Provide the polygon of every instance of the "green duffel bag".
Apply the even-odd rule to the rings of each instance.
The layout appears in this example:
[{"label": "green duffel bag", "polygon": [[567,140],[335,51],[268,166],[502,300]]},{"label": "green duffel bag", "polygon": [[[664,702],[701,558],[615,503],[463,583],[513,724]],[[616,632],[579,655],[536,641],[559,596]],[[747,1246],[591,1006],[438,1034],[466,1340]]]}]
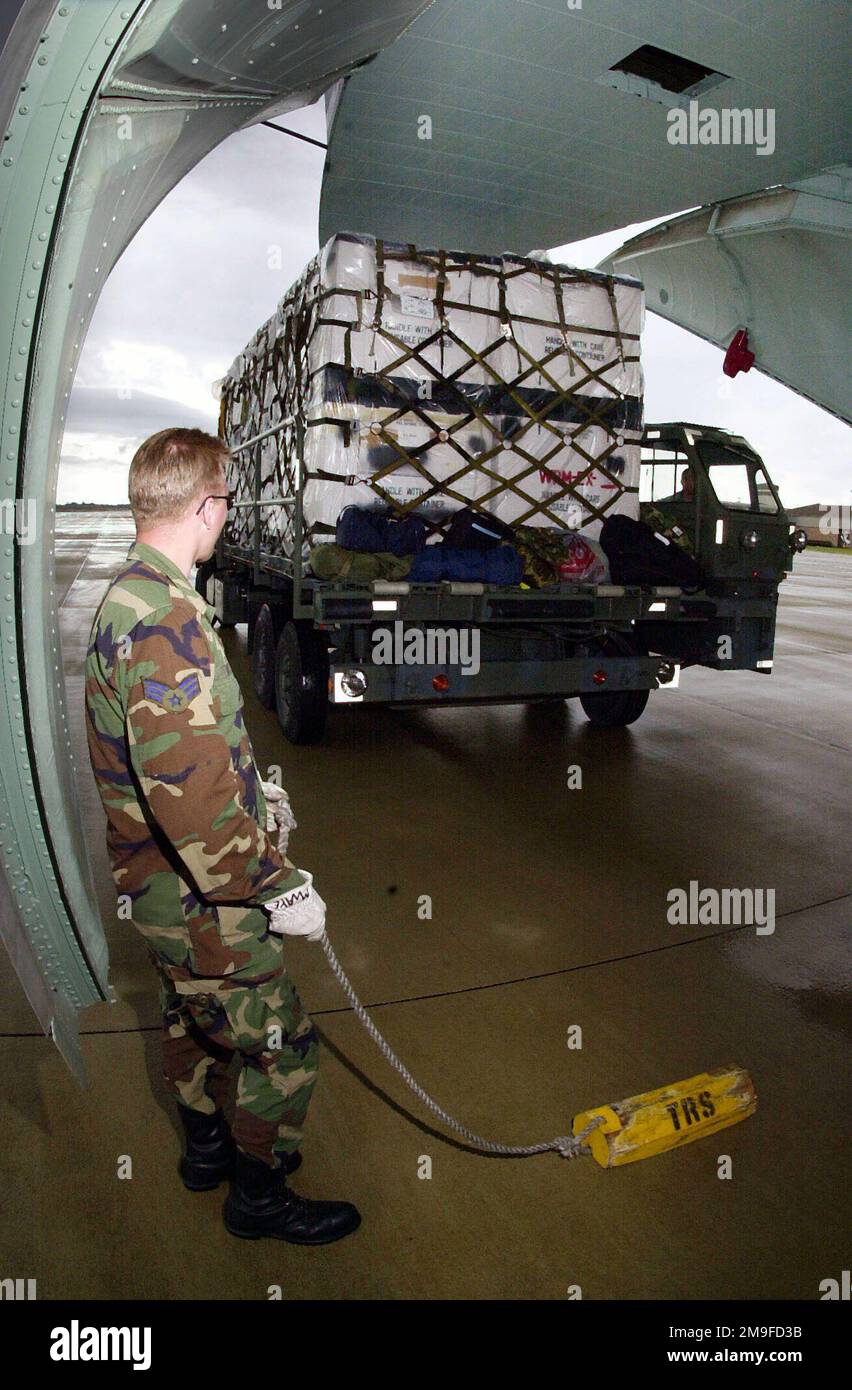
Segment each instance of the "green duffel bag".
[{"label": "green duffel bag", "polygon": [[375,553],[350,550],[332,543],[312,547],[309,558],[310,567],[317,578],[325,580],[346,580],[356,583],[369,583],[377,579],[403,580],[411,568],[412,556],[397,556],[386,552]]}]

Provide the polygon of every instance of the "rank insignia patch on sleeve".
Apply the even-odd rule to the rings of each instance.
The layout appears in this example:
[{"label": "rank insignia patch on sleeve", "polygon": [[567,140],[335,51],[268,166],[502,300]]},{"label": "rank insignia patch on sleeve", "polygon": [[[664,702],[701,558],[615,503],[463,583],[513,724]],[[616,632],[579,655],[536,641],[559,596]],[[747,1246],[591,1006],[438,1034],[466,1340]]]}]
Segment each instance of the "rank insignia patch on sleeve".
[{"label": "rank insignia patch on sleeve", "polygon": [[142,684],[144,697],[154,703],[171,712],[182,712],[200,692],[200,683],[197,675],[192,673],[187,676],[175,687],[170,687],[159,681],[143,678]]}]

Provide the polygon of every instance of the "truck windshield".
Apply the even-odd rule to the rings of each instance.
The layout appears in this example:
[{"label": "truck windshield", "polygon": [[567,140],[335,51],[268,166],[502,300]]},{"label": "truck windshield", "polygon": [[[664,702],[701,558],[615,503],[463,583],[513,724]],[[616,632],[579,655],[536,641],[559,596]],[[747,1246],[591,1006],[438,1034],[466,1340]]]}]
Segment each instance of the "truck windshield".
[{"label": "truck windshield", "polygon": [[770,513],[776,513],[779,507],[769,480],[757,457],[745,447],[708,439],[697,440],[698,452],[707,469],[711,484],[719,502],[726,507]]}]

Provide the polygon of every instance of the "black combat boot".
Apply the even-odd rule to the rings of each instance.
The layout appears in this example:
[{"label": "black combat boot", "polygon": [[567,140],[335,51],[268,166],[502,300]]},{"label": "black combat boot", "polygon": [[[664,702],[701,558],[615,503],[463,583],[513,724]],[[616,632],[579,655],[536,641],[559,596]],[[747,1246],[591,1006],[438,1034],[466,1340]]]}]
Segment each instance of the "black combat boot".
[{"label": "black combat boot", "polygon": [[[179,1173],[186,1187],[192,1191],[207,1191],[216,1188],[222,1180],[233,1177],[236,1146],[223,1112],[217,1109],[212,1115],[202,1114],[178,1103],[178,1111],[186,1136],[186,1151],[179,1164]],[[296,1171],[302,1162],[300,1153],[296,1152],[285,1157],[285,1171],[288,1175]]]},{"label": "black combat boot", "polygon": [[233,1235],[249,1239],[270,1236],[295,1244],[318,1245],[333,1242],[356,1230],[362,1220],[356,1208],[348,1202],[310,1200],[297,1196],[287,1187],[283,1167],[273,1168],[237,1149],[235,1173],[224,1208],[224,1220],[227,1230]]},{"label": "black combat boot", "polygon": [[205,1191],[215,1189],[222,1180],[233,1176],[236,1147],[222,1110],[218,1110],[211,1114],[203,1114],[178,1103],[178,1113],[186,1135],[186,1151],[179,1164],[179,1173],[186,1187],[192,1191]]}]

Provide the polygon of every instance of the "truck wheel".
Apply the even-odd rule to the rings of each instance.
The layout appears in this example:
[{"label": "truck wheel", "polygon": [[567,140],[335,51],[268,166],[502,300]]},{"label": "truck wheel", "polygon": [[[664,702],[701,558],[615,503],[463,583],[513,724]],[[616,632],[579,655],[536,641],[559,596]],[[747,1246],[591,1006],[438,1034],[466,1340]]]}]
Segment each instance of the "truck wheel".
[{"label": "truck wheel", "polygon": [[596,692],[581,694],[579,697],[583,710],[592,724],[602,727],[617,727],[629,725],[639,719],[647,704],[650,692],[646,690],[628,691]]},{"label": "truck wheel", "polygon": [[276,650],[281,624],[268,604],[263,604],[254,623],[251,657],[252,684],[258,700],[266,709],[272,709],[275,705],[276,697],[275,686]]},{"label": "truck wheel", "polygon": [[[579,696],[581,706],[591,723],[599,727],[622,727],[633,723],[642,715],[647,704],[650,692],[646,690],[587,692]],[[647,654],[647,647],[637,633],[612,632],[603,637],[583,646],[577,650],[588,656],[618,656],[639,657]]]},{"label": "truck wheel", "polygon": [[294,744],[314,744],[320,742],[325,731],[328,708],[328,653],[323,636],[316,631],[310,622],[290,621],[285,624],[278,639],[275,667],[275,702],[279,723],[287,739]]}]

